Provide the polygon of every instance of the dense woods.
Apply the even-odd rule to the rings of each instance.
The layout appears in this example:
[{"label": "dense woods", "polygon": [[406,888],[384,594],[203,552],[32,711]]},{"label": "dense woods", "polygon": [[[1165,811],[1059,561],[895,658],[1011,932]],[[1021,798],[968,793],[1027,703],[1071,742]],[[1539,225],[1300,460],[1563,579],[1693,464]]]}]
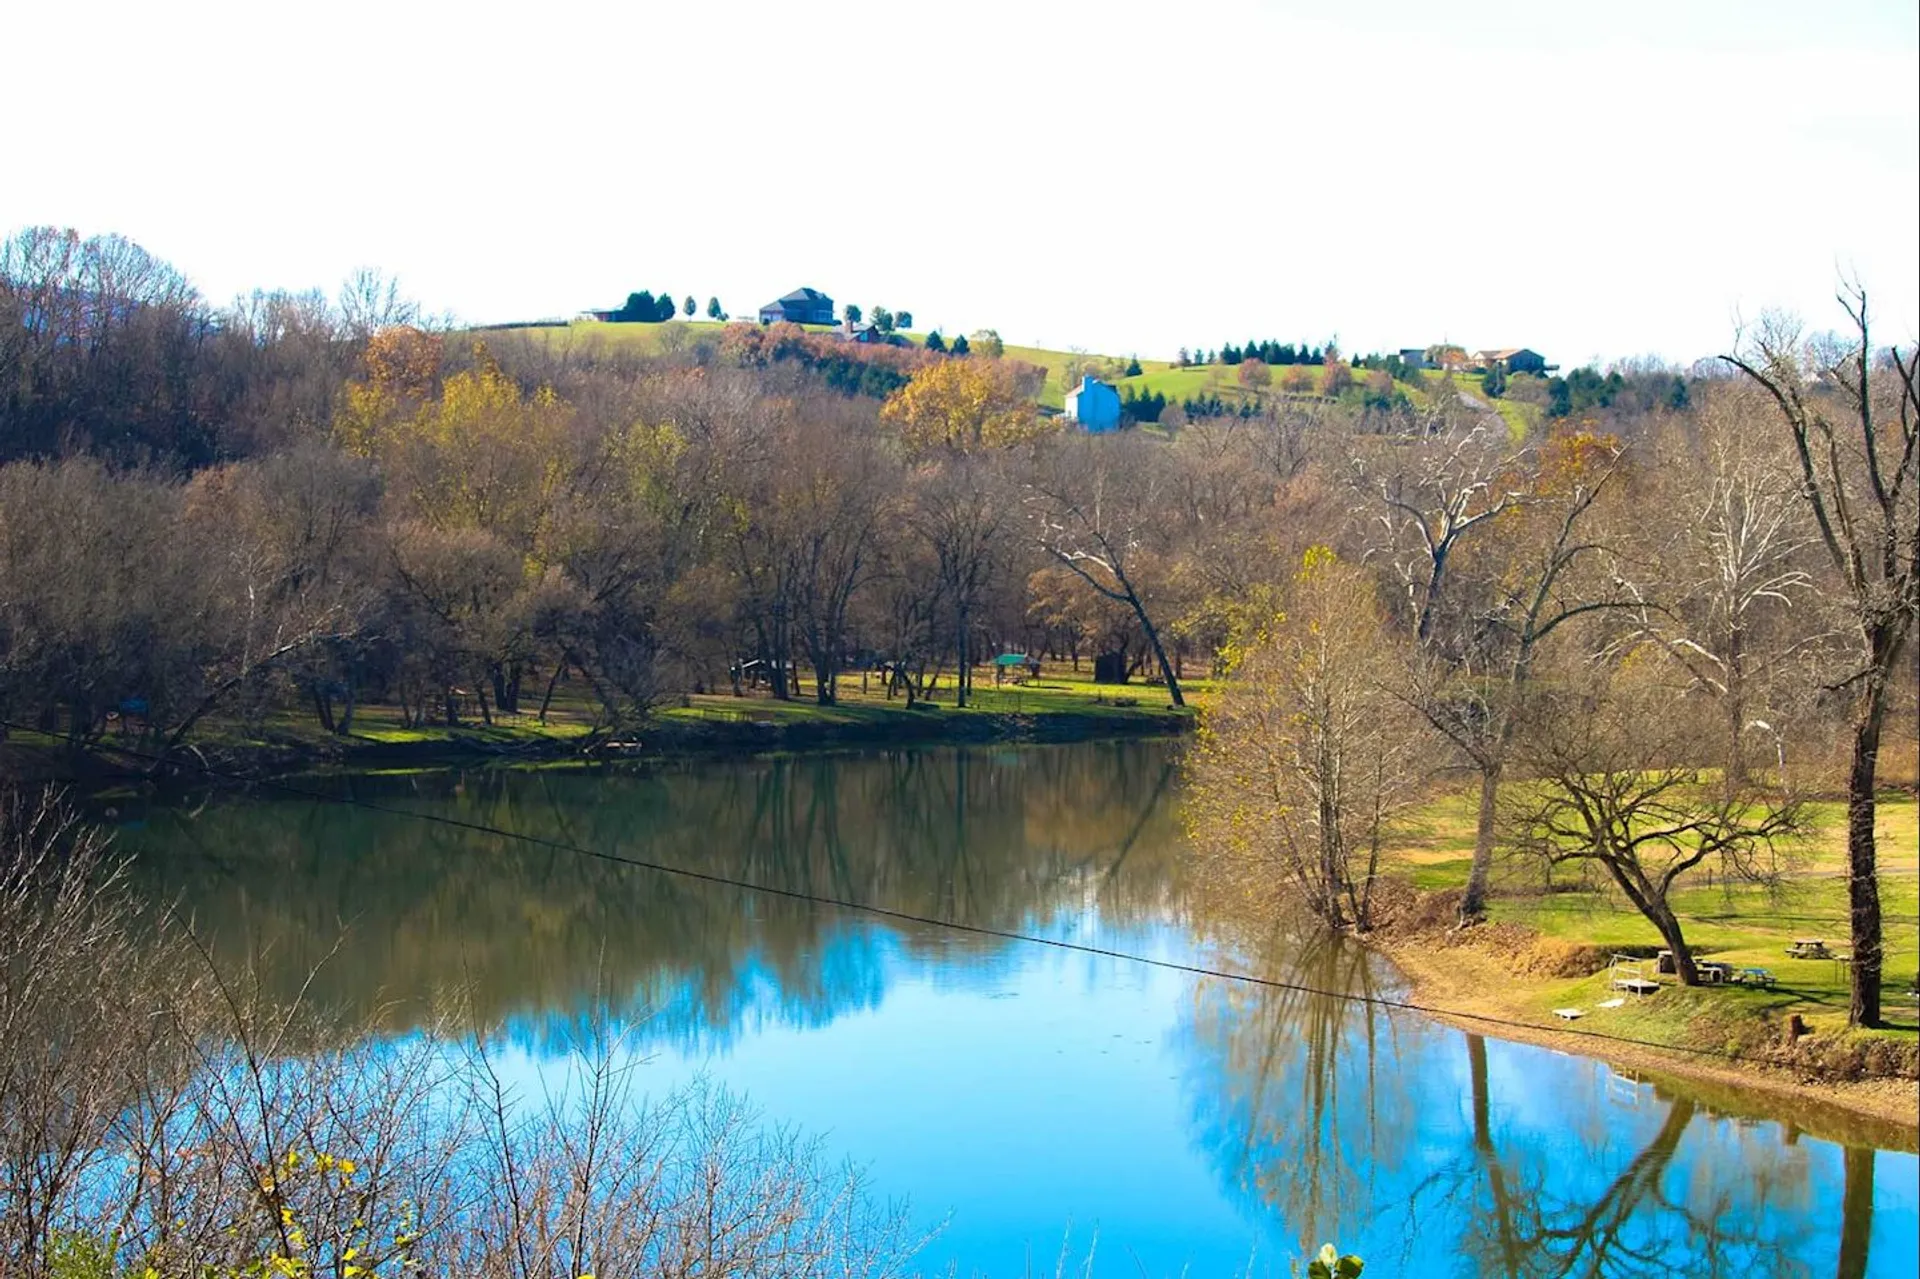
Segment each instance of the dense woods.
[{"label": "dense woods", "polygon": [[[1199,766],[1202,809],[1218,794],[1215,850],[1263,884],[1297,881],[1333,920],[1365,926],[1374,851],[1403,796],[1444,777],[1472,777],[1481,795],[1473,877],[1460,909],[1471,920],[1483,909],[1495,844],[1525,847],[1550,812],[1502,812],[1513,777],[1580,779],[1600,771],[1680,770],[1657,803],[1720,815],[1728,863],[1764,876],[1806,787],[1850,787],[1862,827],[1854,880],[1871,885],[1871,799],[1889,708],[1913,697],[1908,645],[1915,611],[1914,358],[1874,347],[1862,303],[1843,338],[1808,338],[1777,324],[1689,374],[1631,365],[1600,379],[1531,437],[1458,395],[1372,408],[1323,384],[1340,363],[1239,415],[1157,413],[1158,425],[1099,438],[1062,430],[1033,407],[1041,373],[976,341],[967,357],[752,325],[678,334],[657,357],[571,347],[532,334],[448,332],[370,273],[334,296],[261,294],[216,308],[172,268],[125,240],[35,228],[0,246],[0,717],[87,747],[114,732],[165,758],[212,721],[243,728],[294,711],[341,735],[370,701],[423,725],[539,714],[562,688],[615,733],[685,692],[749,691],[832,704],[848,673],[871,671],[911,704],[941,675],[962,703],[975,665],[1011,650],[1166,683],[1228,674]],[[1878,987],[1871,901],[1856,900],[1857,977]],[[1249,342],[1241,369],[1328,356]],[[1567,718],[1615,726],[1570,763]],[[1599,859],[1632,897],[1648,867]]]}]

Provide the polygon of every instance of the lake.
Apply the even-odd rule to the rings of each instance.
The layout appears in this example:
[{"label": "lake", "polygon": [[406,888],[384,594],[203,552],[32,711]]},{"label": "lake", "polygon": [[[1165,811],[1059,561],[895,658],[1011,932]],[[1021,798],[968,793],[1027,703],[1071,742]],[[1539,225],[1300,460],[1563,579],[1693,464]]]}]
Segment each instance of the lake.
[{"label": "lake", "polygon": [[1756,1096],[1619,1072],[1598,1061],[1481,1037],[1353,997],[1401,991],[1392,969],[1355,945],[1282,930],[1254,949],[1228,944],[1184,908],[1176,744],[1150,741],[999,750],[932,750],[610,769],[415,775],[301,783],[347,798],[811,896],[1273,979],[1271,987],[743,890],[391,812],[266,792],[120,810],[120,839],[144,893],[187,910],[223,961],[255,960],[270,986],[290,997],[318,964],[310,995],[397,1039],[415,1033],[437,998],[458,987],[471,1025],[495,1037],[511,1075],[536,1085],[597,1025],[616,1025],[643,1056],[646,1085],[663,1092],[700,1077],[744,1092],[767,1117],[822,1136],[829,1153],[867,1166],[873,1188],[944,1228],[924,1256],[927,1270],[999,1276],[1051,1273],[1062,1254],[1099,1276],[1279,1274],[1326,1239],[1366,1257],[1368,1275],[1913,1275],[1920,1266],[1920,1165],[1899,1132]]}]

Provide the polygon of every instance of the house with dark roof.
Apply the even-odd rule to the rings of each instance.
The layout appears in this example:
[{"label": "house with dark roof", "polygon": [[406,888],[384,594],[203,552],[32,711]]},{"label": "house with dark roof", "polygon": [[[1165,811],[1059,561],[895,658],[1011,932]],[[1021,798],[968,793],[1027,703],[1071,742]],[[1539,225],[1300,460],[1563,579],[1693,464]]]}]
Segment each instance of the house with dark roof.
[{"label": "house with dark roof", "polygon": [[802,287],[760,308],[759,319],[763,325],[782,322],[829,325],[835,323],[833,300],[828,295],[809,287]]}]

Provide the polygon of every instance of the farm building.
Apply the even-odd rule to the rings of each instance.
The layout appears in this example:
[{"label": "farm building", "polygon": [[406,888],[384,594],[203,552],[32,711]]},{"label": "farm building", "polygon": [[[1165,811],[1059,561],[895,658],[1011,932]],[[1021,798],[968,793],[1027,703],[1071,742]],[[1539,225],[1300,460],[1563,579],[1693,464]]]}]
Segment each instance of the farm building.
[{"label": "farm building", "polygon": [[802,287],[760,308],[758,319],[763,324],[786,322],[805,324],[831,324],[835,323],[833,299],[821,292],[809,287]]},{"label": "farm building", "polygon": [[1504,348],[1485,350],[1475,353],[1474,364],[1487,369],[1499,368],[1508,373],[1542,373],[1549,367],[1543,356],[1527,348]]},{"label": "farm building", "polygon": [[1080,423],[1088,432],[1101,432],[1117,429],[1120,420],[1121,402],[1118,391],[1112,386],[1090,376],[1083,376],[1080,385],[1065,395],[1065,417]]}]

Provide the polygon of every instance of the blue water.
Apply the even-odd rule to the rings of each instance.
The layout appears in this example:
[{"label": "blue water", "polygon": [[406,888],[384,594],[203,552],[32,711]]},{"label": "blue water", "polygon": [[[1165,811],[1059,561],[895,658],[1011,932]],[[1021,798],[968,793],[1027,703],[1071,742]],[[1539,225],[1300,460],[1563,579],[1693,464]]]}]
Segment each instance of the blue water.
[{"label": "blue water", "polygon": [[[232,946],[263,947],[295,975],[346,926],[355,940],[324,973],[321,994],[351,1005],[395,1001],[394,1036],[411,1031],[404,1009],[440,982],[468,981],[509,1078],[530,1092],[552,1084],[585,1022],[610,1017],[644,1059],[643,1086],[660,1094],[701,1078],[744,1092],[768,1118],[820,1135],[830,1156],[865,1165],[877,1194],[906,1198],[935,1237],[923,1258],[927,1271],[1001,1276],[1065,1272],[1117,1276],[1279,1274],[1325,1239],[1364,1256],[1373,1275],[1913,1275],[1920,1270],[1920,1164],[1891,1137],[1766,1099],[1698,1095],[1681,1082],[1637,1080],[1598,1061],[1490,1039],[1347,999],[1252,986],[1138,963],[785,902],[331,805],[256,799],[147,813],[133,840],[154,886],[184,900]],[[1395,992],[1395,975],[1361,949],[1299,936],[1255,957],[1221,948],[1181,907],[1179,833],[1165,745],[1134,745],[725,765],[637,774],[532,775],[356,784],[382,801],[753,880],[1184,962],[1254,968],[1267,977],[1351,995]]]}]

